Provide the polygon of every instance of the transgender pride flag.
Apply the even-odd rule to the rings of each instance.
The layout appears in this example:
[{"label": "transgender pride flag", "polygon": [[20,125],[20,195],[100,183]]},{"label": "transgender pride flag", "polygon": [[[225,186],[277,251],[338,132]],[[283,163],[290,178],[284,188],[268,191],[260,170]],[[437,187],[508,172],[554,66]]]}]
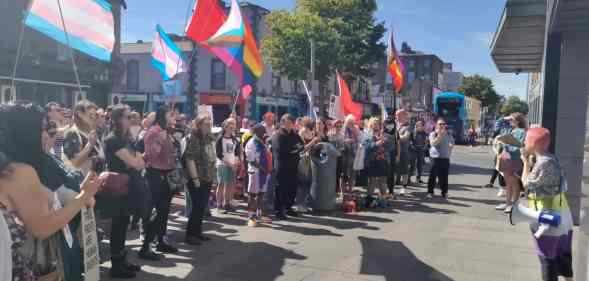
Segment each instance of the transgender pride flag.
[{"label": "transgender pride flag", "polygon": [[160,25],[156,25],[156,35],[152,45],[152,55],[151,64],[160,71],[164,80],[167,81],[173,79],[176,74],[187,71],[183,60],[182,52],[165,32]]},{"label": "transgender pride flag", "polygon": [[[31,28],[36,30],[55,40],[67,45],[69,40],[70,47],[77,50],[104,61],[110,61],[112,51],[115,43],[114,26],[114,21],[111,6],[106,0],[33,0],[30,9],[26,15],[25,24]],[[69,38],[66,38],[66,31]]]}]

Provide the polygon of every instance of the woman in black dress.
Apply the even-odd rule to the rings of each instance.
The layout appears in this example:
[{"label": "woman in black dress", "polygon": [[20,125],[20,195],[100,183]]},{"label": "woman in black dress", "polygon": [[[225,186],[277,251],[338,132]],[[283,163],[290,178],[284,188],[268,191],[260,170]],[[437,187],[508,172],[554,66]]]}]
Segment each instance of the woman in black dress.
[{"label": "woman in black dress", "polygon": [[[110,246],[112,267],[110,273],[112,278],[131,278],[135,277],[135,271],[139,271],[141,268],[126,261],[125,244],[130,215],[129,204],[130,206],[130,195],[114,197],[105,195],[97,197],[97,206],[103,216],[112,218],[110,238]],[[141,155],[136,153],[131,147],[131,136],[129,131],[130,125],[130,112],[124,105],[118,105],[113,108],[111,115],[111,125],[112,131],[109,136],[105,139],[105,154],[108,171],[131,176],[132,170],[139,171],[145,169],[145,163]]]}]

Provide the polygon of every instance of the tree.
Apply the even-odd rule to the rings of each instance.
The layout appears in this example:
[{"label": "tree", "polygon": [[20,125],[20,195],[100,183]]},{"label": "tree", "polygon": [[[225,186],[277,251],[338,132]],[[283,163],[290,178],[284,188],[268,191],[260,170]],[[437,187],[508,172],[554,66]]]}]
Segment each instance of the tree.
[{"label": "tree", "polygon": [[386,46],[381,41],[384,35],[385,30],[383,21],[378,23],[374,15],[377,10],[377,5],[375,0],[297,0],[297,11],[306,12],[319,16],[332,29],[339,35],[340,42],[338,51],[331,54],[337,59],[337,68],[349,78],[362,77],[370,77],[374,75],[372,71],[374,63],[381,63],[384,59]]},{"label": "tree", "polygon": [[501,113],[504,115],[509,115],[513,113],[519,112],[520,113],[527,114],[529,110],[528,104],[527,103],[516,96],[509,96],[501,108]]},{"label": "tree", "polygon": [[270,35],[266,36],[262,41],[262,52],[274,71],[286,76],[292,81],[306,80],[310,65],[311,50],[310,45],[311,40],[315,41],[316,49],[316,79],[322,83],[326,83],[336,67],[336,55],[333,51],[339,49],[339,35],[331,28],[317,15],[302,11],[297,11],[293,13],[285,11],[273,11],[266,17],[266,23],[270,31]]},{"label": "tree", "polygon": [[502,96],[497,93],[491,80],[491,79],[477,74],[472,76],[465,77],[463,81],[463,85],[459,88],[459,92],[463,93],[464,95],[469,97],[473,97],[481,101],[483,107],[488,107],[490,112],[496,112],[502,100]]}]

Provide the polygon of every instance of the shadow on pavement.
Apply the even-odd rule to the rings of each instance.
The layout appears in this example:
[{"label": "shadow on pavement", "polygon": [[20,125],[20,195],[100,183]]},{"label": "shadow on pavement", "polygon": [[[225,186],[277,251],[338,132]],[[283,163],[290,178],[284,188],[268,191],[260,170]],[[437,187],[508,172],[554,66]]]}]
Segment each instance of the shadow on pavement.
[{"label": "shadow on pavement", "polygon": [[502,199],[477,199],[461,197],[452,197],[453,200],[462,201],[467,202],[480,203],[488,205],[493,205],[493,206],[504,202],[506,200]]},{"label": "shadow on pavement", "polygon": [[463,174],[472,175],[489,175],[489,178],[492,174],[492,169],[488,168],[483,168],[475,166],[471,166],[459,164],[452,164],[450,168],[450,175],[459,175]]},{"label": "shadow on pavement", "polygon": [[362,261],[360,274],[382,276],[388,281],[405,281],[409,280],[430,281],[454,281],[454,280],[426,264],[417,258],[402,242],[379,239],[375,239],[364,237],[359,237],[362,247]]},{"label": "shadow on pavement", "polygon": [[[128,246],[129,260],[145,267],[149,266],[149,272],[143,271],[133,280],[167,280],[171,281],[188,280],[242,281],[275,280],[284,274],[282,270],[289,259],[292,263],[308,258],[290,250],[262,242],[245,242],[230,239],[237,235],[232,235],[224,237],[215,235],[209,235],[213,240],[200,246],[190,246],[183,243],[176,243],[181,252],[171,255],[167,255],[159,262],[148,262],[136,259],[136,254],[140,245]],[[183,231],[169,231],[169,236],[177,242],[184,235]],[[102,280],[111,280],[108,275],[108,268],[101,266]],[[186,271],[183,278],[171,277],[172,274],[179,276]]]}]

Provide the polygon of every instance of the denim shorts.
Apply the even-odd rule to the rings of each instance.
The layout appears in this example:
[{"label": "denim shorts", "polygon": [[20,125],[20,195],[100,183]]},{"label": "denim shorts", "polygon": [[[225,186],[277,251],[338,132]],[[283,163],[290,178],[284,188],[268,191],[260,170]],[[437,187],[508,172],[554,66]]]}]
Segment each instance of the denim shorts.
[{"label": "denim shorts", "polygon": [[235,171],[232,167],[221,165],[217,167],[217,179],[219,184],[223,184],[232,185],[235,183],[236,179],[236,175]]}]

